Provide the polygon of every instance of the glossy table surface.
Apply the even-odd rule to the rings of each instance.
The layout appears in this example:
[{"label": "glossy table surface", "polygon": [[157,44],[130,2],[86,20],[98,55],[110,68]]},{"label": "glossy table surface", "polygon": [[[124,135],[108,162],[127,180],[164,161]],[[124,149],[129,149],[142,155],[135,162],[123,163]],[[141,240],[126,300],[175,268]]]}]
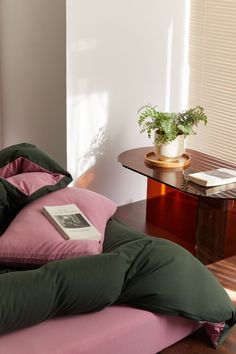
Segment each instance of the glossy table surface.
[{"label": "glossy table surface", "polygon": [[145,155],[149,152],[153,151],[153,147],[142,147],[129,150],[124,152],[119,155],[118,160],[124,167],[169,186],[177,189],[189,194],[198,196],[223,199],[236,199],[236,183],[215,187],[210,187],[206,188],[191,182],[187,178],[187,174],[197,172],[209,170],[222,167],[236,170],[236,165],[211,156],[206,154],[189,149],[186,149],[186,153],[190,156],[190,164],[185,167],[169,168],[154,166],[145,160]]}]

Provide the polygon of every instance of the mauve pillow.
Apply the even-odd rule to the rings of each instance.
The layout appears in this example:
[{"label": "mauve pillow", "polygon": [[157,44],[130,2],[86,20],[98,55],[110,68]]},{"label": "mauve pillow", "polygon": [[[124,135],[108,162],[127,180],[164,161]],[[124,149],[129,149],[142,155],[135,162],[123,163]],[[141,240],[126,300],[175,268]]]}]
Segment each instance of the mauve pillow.
[{"label": "mauve pillow", "polygon": [[[32,202],[23,208],[17,215],[0,238],[0,263],[17,266],[41,265],[51,260],[77,257],[83,255],[92,255],[101,253],[103,243],[106,224],[108,220],[114,213],[116,209],[115,203],[106,197],[92,191],[80,188],[67,187],[62,189],[48,194]],[[71,204],[75,204],[80,208],[82,212],[89,220],[101,233],[101,240],[65,240],[51,223],[42,213],[43,206]]]}]

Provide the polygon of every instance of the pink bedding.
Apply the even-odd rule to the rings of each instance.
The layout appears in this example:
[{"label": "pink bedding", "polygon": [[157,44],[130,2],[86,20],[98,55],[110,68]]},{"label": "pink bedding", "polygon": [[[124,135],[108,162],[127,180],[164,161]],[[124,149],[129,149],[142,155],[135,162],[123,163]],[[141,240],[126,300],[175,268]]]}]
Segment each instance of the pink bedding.
[{"label": "pink bedding", "polygon": [[37,325],[15,332],[0,336],[0,343],[1,353],[8,354],[154,354],[178,341],[191,333],[200,327],[199,323],[184,318],[155,314],[147,311],[121,306],[112,306],[98,312],[75,316],[55,318],[41,323]]}]

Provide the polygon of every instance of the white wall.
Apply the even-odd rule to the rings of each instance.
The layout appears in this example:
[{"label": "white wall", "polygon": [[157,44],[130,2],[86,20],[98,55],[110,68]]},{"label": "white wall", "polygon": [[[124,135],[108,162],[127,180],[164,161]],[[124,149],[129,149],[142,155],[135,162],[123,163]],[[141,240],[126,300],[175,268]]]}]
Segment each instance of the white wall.
[{"label": "white wall", "polygon": [[66,165],[66,7],[65,0],[0,0],[1,27],[0,31],[1,45],[0,49],[1,65],[1,78],[2,110],[3,120],[1,130],[3,140],[1,146],[5,146],[21,142],[30,142],[37,145],[49,153],[62,165]]},{"label": "white wall", "polygon": [[67,0],[67,131],[68,167],[75,178],[83,174],[83,178],[77,181],[77,185],[82,185],[108,196],[119,204],[123,204],[144,198],[146,185],[145,178],[123,168],[117,162],[117,155],[124,150],[153,143],[146,136],[140,135],[137,123],[137,111],[140,106],[148,103],[157,104],[161,110],[180,110],[185,108],[186,81],[184,65],[186,61],[184,50],[186,38],[185,34],[188,0],[167,0],[163,1],[157,0]]}]

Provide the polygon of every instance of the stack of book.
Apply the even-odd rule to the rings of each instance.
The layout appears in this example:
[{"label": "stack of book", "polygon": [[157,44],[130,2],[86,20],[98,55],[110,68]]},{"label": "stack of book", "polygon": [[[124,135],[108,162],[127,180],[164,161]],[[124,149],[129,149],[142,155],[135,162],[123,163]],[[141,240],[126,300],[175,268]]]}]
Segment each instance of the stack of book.
[{"label": "stack of book", "polygon": [[218,193],[223,192],[236,188],[236,170],[226,169],[228,168],[220,168],[207,171],[192,173],[186,173],[184,176],[186,180],[190,181],[190,187],[198,191],[202,194],[207,196]]}]

